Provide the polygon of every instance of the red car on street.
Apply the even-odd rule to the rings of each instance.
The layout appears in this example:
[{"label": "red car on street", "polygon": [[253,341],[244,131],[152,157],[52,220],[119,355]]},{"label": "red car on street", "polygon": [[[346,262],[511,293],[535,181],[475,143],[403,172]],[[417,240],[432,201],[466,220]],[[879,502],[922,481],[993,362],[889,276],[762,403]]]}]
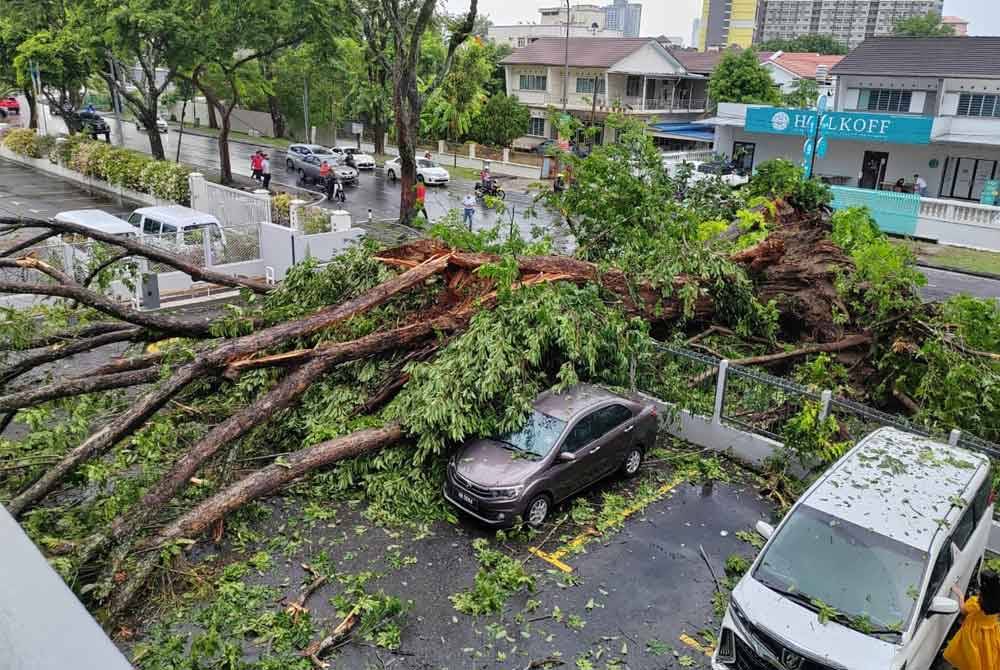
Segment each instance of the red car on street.
[{"label": "red car on street", "polygon": [[3,98],[0,98],[0,109],[2,109],[8,114],[19,115],[20,111],[19,103],[17,99],[12,97],[7,97]]}]

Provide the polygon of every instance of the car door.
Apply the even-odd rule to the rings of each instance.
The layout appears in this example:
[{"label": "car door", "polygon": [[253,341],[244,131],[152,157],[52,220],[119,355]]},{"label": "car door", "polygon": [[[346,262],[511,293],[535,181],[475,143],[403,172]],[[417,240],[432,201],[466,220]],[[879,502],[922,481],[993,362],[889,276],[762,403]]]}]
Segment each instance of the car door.
[{"label": "car door", "polygon": [[960,566],[955,563],[951,537],[943,544],[932,569],[930,579],[918,612],[917,627],[908,647],[912,651],[908,654],[907,667],[916,670],[925,670],[931,668],[937,654],[957,616],[953,615],[933,614],[928,611],[934,597],[952,597],[949,589],[959,581]]},{"label": "car door", "polygon": [[560,451],[573,454],[575,458],[562,469],[562,474],[553,483],[553,488],[556,498],[560,500],[571,495],[589,484],[591,474],[596,468],[601,456],[600,451],[591,449],[597,428],[595,412],[590,412],[579,419],[568,432],[560,447]]},{"label": "car door", "polygon": [[601,464],[603,476],[615,471],[622,463],[629,449],[634,443],[635,420],[630,409],[619,403],[614,403],[598,410],[596,414],[600,436],[597,440],[602,453]]}]

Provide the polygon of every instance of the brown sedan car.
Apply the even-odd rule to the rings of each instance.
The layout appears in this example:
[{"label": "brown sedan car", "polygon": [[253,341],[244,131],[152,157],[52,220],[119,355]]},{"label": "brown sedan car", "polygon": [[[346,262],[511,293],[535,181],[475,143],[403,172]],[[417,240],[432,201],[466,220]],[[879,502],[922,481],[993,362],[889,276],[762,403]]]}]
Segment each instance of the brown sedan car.
[{"label": "brown sedan car", "polygon": [[453,505],[487,524],[498,526],[512,525],[519,518],[533,526],[542,525],[554,505],[614,472],[632,476],[638,472],[646,449],[653,446],[658,428],[655,407],[639,398],[630,399],[594,385],[580,384],[558,394],[548,390],[535,400],[532,412],[522,428],[504,435],[473,441],[463,446],[449,462],[444,495]]}]

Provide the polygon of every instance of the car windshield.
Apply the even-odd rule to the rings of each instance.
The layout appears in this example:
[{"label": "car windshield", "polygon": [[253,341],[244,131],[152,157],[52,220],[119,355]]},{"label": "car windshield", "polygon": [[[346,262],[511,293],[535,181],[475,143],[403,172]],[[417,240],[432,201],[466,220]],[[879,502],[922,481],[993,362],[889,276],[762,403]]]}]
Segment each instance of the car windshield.
[{"label": "car windshield", "polygon": [[519,452],[536,457],[544,457],[550,452],[566,425],[566,422],[542,413],[534,409],[522,428],[499,436],[494,439]]},{"label": "car windshield", "polygon": [[918,598],[927,557],[922,551],[804,505],[795,510],[767,549],[753,574],[755,580],[774,590],[796,596],[796,601],[862,632],[870,633],[900,631],[906,628]]},{"label": "car windshield", "polygon": [[418,162],[419,167],[426,168],[430,168],[437,167],[436,163],[430,160],[424,159],[419,159]]},{"label": "car windshield", "polygon": [[323,148],[315,148],[311,150],[311,154],[318,155],[332,155],[332,152],[327,149]]}]

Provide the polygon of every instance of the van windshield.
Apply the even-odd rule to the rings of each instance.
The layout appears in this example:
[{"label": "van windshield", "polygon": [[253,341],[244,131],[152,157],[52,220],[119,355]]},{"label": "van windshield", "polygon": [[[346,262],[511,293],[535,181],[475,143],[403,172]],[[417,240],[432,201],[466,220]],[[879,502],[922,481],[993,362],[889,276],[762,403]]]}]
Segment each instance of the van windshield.
[{"label": "van windshield", "polygon": [[906,628],[918,600],[927,557],[924,552],[802,504],[795,510],[767,549],[753,574],[753,578],[771,589],[792,597],[796,602],[865,633],[901,631]]},{"label": "van windshield", "polygon": [[534,409],[523,427],[518,430],[509,432],[493,439],[516,451],[535,457],[544,457],[550,452],[566,425],[566,422],[542,413]]}]

